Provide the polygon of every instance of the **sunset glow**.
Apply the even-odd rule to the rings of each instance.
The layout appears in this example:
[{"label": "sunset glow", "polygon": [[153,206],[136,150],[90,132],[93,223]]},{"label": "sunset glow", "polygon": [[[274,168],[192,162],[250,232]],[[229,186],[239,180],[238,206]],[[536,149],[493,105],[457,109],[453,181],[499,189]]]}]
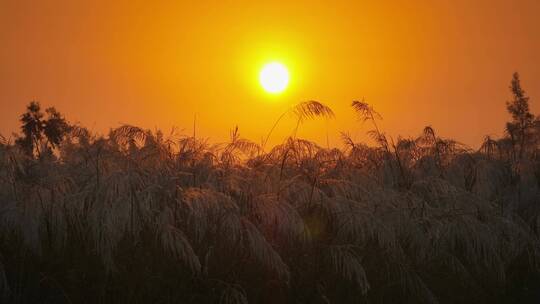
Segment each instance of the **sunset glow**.
[{"label": "sunset glow", "polygon": [[[528,93],[534,98],[540,96],[539,78],[540,39],[529,39],[540,35],[540,1],[520,0],[516,3],[501,0],[485,1],[341,1],[337,3],[322,1],[264,2],[235,0],[227,3],[170,1],[145,2],[117,1],[20,1],[0,1],[0,106],[0,134],[7,135],[19,130],[17,117],[29,101],[38,100],[44,107],[54,106],[63,111],[67,117],[102,133],[123,122],[150,128],[190,130],[197,113],[197,134],[218,142],[228,140],[230,128],[237,124],[244,137],[256,140],[265,137],[278,117],[295,103],[312,99],[323,101],[333,109],[338,119],[328,122],[312,122],[302,128],[298,135],[321,144],[341,145],[341,132],[351,132],[359,140],[370,140],[349,107],[350,101],[363,98],[374,105],[384,118],[380,124],[390,136],[416,136],[425,125],[433,125],[443,134],[475,147],[479,146],[486,134],[502,135],[501,123],[506,119],[507,84],[509,75],[519,70]],[[277,60],[287,68],[290,77],[287,85],[284,77],[262,84],[260,77],[263,66]],[[279,144],[295,126],[295,121],[285,119],[275,129],[269,145]]]},{"label": "sunset glow", "polygon": [[412,303],[540,303],[540,0],[409,0],[275,1],[0,0],[0,303],[33,304],[109,303],[288,304],[304,303],[377,304]]}]

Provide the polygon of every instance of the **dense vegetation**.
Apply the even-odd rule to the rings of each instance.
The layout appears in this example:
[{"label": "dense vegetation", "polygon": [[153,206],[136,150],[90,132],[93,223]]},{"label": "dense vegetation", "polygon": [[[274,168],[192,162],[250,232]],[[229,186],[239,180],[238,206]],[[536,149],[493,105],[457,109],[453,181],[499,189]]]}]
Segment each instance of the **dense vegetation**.
[{"label": "dense vegetation", "polygon": [[[154,132],[128,125],[111,130],[107,136],[97,136],[82,127],[71,124],[54,108],[42,112],[38,103],[31,103],[21,118],[22,132],[13,139],[0,138],[0,299],[5,303],[476,303],[538,302],[540,281],[540,121],[530,113],[528,100],[515,74],[511,84],[512,99],[506,104],[511,117],[503,139],[487,138],[478,152],[439,135],[428,126],[418,138],[390,140],[377,125],[378,113],[365,102],[353,101],[352,108],[371,130],[374,146],[354,142],[343,133],[344,149],[328,149],[295,137],[296,131],[284,143],[268,150],[239,136],[238,128],[232,131],[230,142],[213,146],[201,138]],[[297,120],[299,128],[306,119],[333,118],[332,110],[317,101],[300,103],[288,112]]]}]

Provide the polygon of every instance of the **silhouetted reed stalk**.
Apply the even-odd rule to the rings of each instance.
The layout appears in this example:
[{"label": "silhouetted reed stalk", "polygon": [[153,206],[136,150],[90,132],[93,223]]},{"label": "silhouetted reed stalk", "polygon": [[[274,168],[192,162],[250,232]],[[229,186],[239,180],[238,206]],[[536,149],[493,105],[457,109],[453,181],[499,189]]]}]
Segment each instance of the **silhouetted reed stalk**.
[{"label": "silhouetted reed stalk", "polygon": [[292,138],[296,138],[296,135],[300,124],[309,119],[313,119],[318,117],[325,118],[332,118],[335,116],[332,110],[328,107],[321,103],[317,101],[308,101],[299,103],[292,107],[287,110],[280,115],[273,125],[262,144],[262,150],[263,152],[270,136],[280,121],[288,114],[294,114],[297,119],[295,128],[292,134]]}]

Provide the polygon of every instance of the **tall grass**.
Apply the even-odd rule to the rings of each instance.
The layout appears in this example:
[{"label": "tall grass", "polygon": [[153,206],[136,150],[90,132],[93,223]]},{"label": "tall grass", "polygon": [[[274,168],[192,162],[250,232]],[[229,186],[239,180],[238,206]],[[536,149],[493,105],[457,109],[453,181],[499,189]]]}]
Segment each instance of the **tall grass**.
[{"label": "tall grass", "polygon": [[[4,303],[479,303],[533,302],[539,299],[540,269],[540,162],[538,158],[540,128],[530,128],[528,140],[518,140],[520,159],[515,158],[516,141],[508,145],[508,136],[497,141],[488,137],[478,152],[451,140],[442,138],[429,126],[417,138],[390,140],[377,125],[378,113],[364,101],[351,105],[363,120],[372,121],[375,147],[355,142],[344,133],[344,149],[326,149],[294,135],[269,151],[241,137],[236,127],[229,142],[213,146],[200,138],[151,131],[127,125],[111,130],[108,136],[96,136],[84,128],[72,126],[54,147],[39,142],[39,155],[0,137],[0,296]],[[319,102],[305,102],[290,110],[300,125],[307,119],[333,118],[332,110]]]}]

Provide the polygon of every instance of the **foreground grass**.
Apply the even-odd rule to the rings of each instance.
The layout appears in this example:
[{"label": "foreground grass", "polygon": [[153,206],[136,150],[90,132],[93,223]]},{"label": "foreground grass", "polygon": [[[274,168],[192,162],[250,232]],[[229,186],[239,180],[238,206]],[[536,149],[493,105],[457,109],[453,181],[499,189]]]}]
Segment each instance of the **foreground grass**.
[{"label": "foreground grass", "polygon": [[[374,125],[375,148],[356,143],[344,134],[345,149],[326,149],[293,136],[268,152],[232,131],[230,142],[212,146],[202,139],[162,134],[127,125],[111,131],[107,137],[91,135],[86,129],[62,124],[61,116],[52,111],[45,124],[50,130],[39,137],[28,127],[27,137],[13,144],[4,139],[0,145],[0,296],[4,303],[511,303],[538,302],[540,247],[540,167],[537,124],[529,126],[528,132],[495,140],[488,138],[480,150],[475,152],[454,141],[441,138],[428,126],[419,138],[388,140],[376,125],[377,113],[365,103],[355,102],[352,108]],[[305,119],[333,116],[331,110],[318,102],[307,102],[291,110],[300,123]],[[39,108],[22,118],[34,122]]]}]

